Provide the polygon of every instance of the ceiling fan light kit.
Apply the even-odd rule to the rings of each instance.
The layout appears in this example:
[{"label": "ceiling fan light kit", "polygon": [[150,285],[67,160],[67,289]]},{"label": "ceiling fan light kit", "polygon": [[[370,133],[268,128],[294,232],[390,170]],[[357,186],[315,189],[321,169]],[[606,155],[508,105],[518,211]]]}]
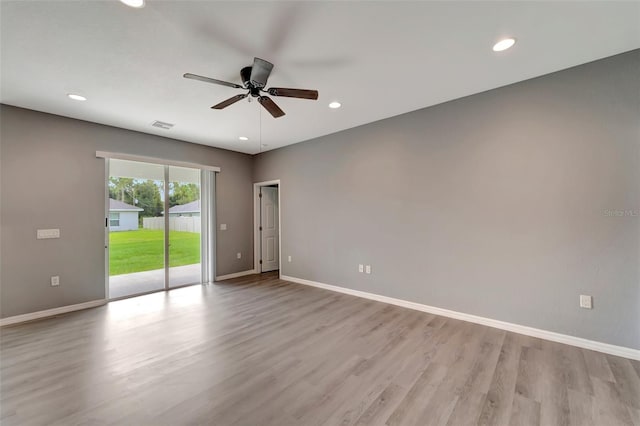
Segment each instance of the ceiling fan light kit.
[{"label": "ceiling fan light kit", "polygon": [[243,67],[240,73],[243,85],[224,81],[188,73],[183,74],[184,78],[192,79],[214,84],[240,89],[247,90],[247,93],[236,95],[211,107],[213,109],[223,109],[233,104],[250,96],[254,98],[275,118],[281,117],[285,115],[284,111],[269,97],[262,93],[267,93],[272,96],[314,100],[318,100],[318,91],[305,89],[277,88],[265,88],[269,77],[273,69],[273,64],[265,60],[255,57],[252,66]]}]

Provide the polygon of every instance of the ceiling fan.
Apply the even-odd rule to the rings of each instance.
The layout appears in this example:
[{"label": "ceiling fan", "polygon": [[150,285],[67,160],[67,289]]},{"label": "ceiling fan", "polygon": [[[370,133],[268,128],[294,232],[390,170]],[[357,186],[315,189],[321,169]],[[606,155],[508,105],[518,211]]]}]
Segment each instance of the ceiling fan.
[{"label": "ceiling fan", "polygon": [[256,98],[261,105],[275,118],[277,118],[285,115],[284,111],[270,98],[261,94],[262,92],[267,93],[273,96],[279,96],[314,100],[318,100],[318,91],[314,90],[283,88],[271,88],[265,89],[268,78],[273,68],[273,64],[265,60],[255,57],[252,66],[243,67],[240,73],[243,85],[233,83],[188,73],[183,74],[184,78],[192,79],[225,86],[235,88],[247,90],[247,93],[236,95],[211,107],[213,109],[223,109],[249,96]]}]

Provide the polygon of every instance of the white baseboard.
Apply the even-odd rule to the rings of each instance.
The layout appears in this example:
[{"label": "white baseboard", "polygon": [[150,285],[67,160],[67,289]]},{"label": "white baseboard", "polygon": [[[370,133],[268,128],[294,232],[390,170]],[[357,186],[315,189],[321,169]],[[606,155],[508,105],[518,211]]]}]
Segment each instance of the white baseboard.
[{"label": "white baseboard", "polygon": [[0,319],[0,327],[34,320],[58,315],[70,312],[91,308],[103,305],[107,303],[107,299],[100,299],[87,302],[55,308],[19,315],[4,318]]},{"label": "white baseboard", "polygon": [[511,323],[464,313],[449,310],[380,295],[317,282],[289,276],[281,275],[280,279],[292,282],[311,286],[395,305],[411,309],[461,320],[517,333],[569,345],[636,360],[640,360],[640,350],[594,341],[582,338]]},{"label": "white baseboard", "polygon": [[256,270],[253,269],[234,273],[215,277],[215,281],[220,281],[244,276],[258,273]]}]

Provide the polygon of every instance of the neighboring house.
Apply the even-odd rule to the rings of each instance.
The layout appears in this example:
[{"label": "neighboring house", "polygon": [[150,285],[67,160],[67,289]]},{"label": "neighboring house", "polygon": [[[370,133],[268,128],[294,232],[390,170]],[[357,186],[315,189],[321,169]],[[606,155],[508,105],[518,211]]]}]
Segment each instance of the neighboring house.
[{"label": "neighboring house", "polygon": [[169,217],[200,217],[200,199],[192,202],[181,205],[177,205],[169,208]]},{"label": "neighboring house", "polygon": [[110,231],[121,231],[136,230],[139,228],[138,219],[139,212],[143,211],[143,209],[114,199],[109,199],[109,227]]}]

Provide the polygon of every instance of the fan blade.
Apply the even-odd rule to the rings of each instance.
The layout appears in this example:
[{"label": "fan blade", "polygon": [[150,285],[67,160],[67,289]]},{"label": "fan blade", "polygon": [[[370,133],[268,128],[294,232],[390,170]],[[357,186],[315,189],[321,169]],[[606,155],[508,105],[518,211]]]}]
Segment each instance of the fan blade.
[{"label": "fan blade", "polygon": [[279,96],[297,98],[314,100],[318,100],[318,91],[314,90],[299,89],[281,88],[268,88],[268,93],[274,96]]},{"label": "fan blade", "polygon": [[256,87],[265,87],[267,80],[273,68],[273,64],[269,62],[262,59],[255,57],[251,72],[250,79],[251,83]]},{"label": "fan blade", "polygon": [[223,109],[247,97],[249,95],[247,94],[240,94],[242,95],[237,95],[219,103],[211,107],[211,109]]},{"label": "fan blade", "polygon": [[258,102],[275,118],[277,118],[286,115],[278,106],[275,102],[268,97],[264,96],[258,97]]},{"label": "fan blade", "polygon": [[243,86],[233,83],[215,79],[197,75],[189,73],[185,73],[183,76],[184,78],[197,80],[210,83],[226,86],[234,88],[243,88]]}]

